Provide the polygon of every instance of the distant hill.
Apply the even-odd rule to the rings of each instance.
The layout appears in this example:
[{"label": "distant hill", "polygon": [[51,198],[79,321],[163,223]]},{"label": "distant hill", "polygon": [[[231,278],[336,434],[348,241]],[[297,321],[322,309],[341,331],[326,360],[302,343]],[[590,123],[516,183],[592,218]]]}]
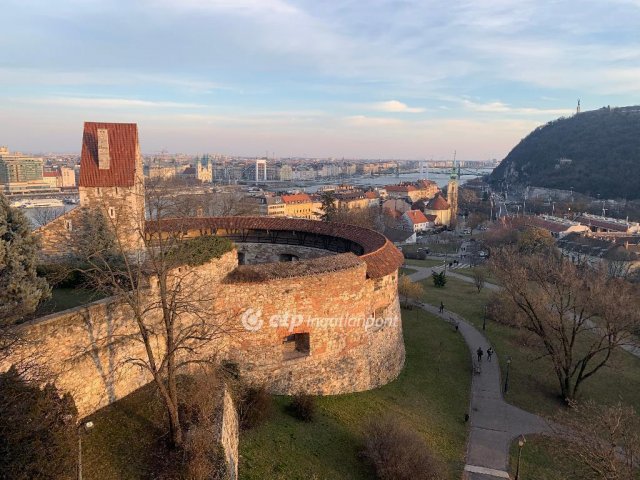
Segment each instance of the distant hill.
[{"label": "distant hill", "polygon": [[534,130],[516,146],[490,175],[490,182],[496,184],[505,179],[510,183],[576,191],[594,197],[598,194],[603,198],[613,198],[640,199],[640,106],[616,108],[605,108],[581,113],[568,118],[560,118]]}]

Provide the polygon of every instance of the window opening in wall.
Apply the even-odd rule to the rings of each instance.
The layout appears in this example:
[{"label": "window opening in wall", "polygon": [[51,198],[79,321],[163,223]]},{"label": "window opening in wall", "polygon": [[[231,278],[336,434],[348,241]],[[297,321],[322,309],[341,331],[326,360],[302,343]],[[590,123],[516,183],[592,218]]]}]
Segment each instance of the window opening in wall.
[{"label": "window opening in wall", "polygon": [[108,213],[110,218],[115,218],[116,216],[115,212],[115,208],[113,207],[109,207],[108,209]]},{"label": "window opening in wall", "polygon": [[70,220],[65,220],[65,229],[68,231],[72,231],[73,227],[72,226],[72,221]]},{"label": "window opening in wall", "polygon": [[238,259],[238,264],[240,265],[244,265],[245,263],[245,253],[243,252],[239,252],[237,253]]},{"label": "window opening in wall", "polygon": [[299,257],[297,255],[285,253],[286,254],[280,254],[279,257],[279,261],[282,262],[292,262],[299,261]]},{"label": "window opening in wall", "polygon": [[296,333],[284,337],[283,342],[283,355],[285,360],[287,360],[309,355],[310,351],[310,333]]}]

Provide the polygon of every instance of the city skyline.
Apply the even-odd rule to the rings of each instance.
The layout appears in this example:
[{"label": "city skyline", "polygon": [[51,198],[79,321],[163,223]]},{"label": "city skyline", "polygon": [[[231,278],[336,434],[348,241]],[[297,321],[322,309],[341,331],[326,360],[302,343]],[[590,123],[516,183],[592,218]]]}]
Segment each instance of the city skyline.
[{"label": "city skyline", "polygon": [[4,32],[0,50],[0,143],[21,151],[79,151],[81,123],[85,121],[136,122],[140,127],[143,151],[214,152],[231,155],[259,156],[268,151],[281,157],[450,158],[454,149],[464,159],[503,158],[516,143],[538,125],[574,112],[579,97],[583,110],[640,103],[640,40],[636,30],[640,20],[639,1],[581,2],[579,11],[575,6],[527,1],[456,2],[443,6],[436,2],[342,2],[334,4],[286,0],[178,1],[107,2],[70,0],[50,4],[42,1],[21,2],[10,0],[3,5]]}]

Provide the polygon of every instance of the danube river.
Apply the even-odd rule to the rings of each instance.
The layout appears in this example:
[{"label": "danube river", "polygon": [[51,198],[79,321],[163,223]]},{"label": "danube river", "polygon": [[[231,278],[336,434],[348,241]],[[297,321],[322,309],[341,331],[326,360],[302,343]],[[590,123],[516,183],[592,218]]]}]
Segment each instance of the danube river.
[{"label": "danube river", "polygon": [[[291,188],[295,188],[311,193],[315,192],[321,187],[327,185],[335,185],[343,183],[364,188],[371,187],[382,187],[386,185],[390,185],[397,184],[401,182],[413,182],[422,178],[419,173],[404,173],[397,175],[392,174],[376,176],[354,176],[335,179],[327,179],[323,181],[317,181],[293,183]],[[437,173],[429,172],[428,179],[434,181],[441,188],[448,184],[450,177],[450,173]],[[466,174],[462,176],[461,181],[462,183],[491,173],[492,168],[474,170],[478,173],[476,174]]]}]

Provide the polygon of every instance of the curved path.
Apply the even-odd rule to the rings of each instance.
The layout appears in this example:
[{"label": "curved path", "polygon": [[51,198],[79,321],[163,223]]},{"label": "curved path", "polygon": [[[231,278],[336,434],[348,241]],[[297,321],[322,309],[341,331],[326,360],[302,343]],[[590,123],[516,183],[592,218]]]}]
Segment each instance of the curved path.
[{"label": "curved path", "polygon": [[[520,435],[536,433],[550,433],[550,429],[545,419],[508,404],[502,396],[502,384],[497,353],[490,363],[485,357],[479,366],[479,373],[474,373],[472,381],[470,409],[470,433],[468,439],[464,477],[469,480],[490,480],[498,478],[508,479],[509,450],[512,441]],[[437,307],[424,303],[417,303],[422,309],[448,321],[452,320],[458,322],[459,330],[466,342],[476,366],[475,356],[478,346],[486,351],[490,344],[478,330],[458,315],[449,311],[440,314]]]}]

